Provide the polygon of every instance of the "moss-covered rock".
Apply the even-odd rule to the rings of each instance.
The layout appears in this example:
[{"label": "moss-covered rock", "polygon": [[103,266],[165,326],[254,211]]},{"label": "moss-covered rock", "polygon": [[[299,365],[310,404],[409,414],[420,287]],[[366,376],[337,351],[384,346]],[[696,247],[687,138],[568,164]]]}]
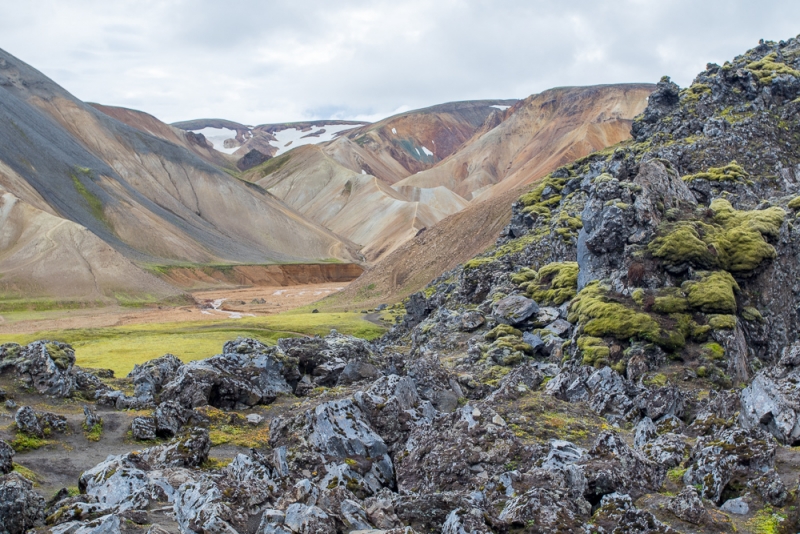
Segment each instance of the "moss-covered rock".
[{"label": "moss-covered rock", "polygon": [[525,285],[527,295],[538,303],[544,305],[559,305],[575,297],[577,290],[578,262],[558,262],[548,264],[541,268],[533,279]]},{"label": "moss-covered rock", "polygon": [[648,250],[654,257],[662,259],[669,265],[679,265],[688,263],[700,268],[721,268],[733,273],[745,274],[759,267],[762,262],[776,258],[776,249],[765,239],[777,237],[786,215],[783,209],[776,207],[760,210],[747,211],[734,209],[728,201],[723,199],[715,199],[710,206],[710,217],[706,220],[692,219],[666,223],[661,226],[659,234],[648,246]]},{"label": "moss-covered rock", "polygon": [[735,293],[739,291],[739,287],[737,283],[729,273],[724,271],[717,271],[709,273],[705,273],[699,281],[687,281],[680,287],[687,293],[688,304],[694,308],[705,313],[730,314],[736,312],[737,308]]},{"label": "moss-covered rock", "polygon": [[704,172],[684,176],[682,180],[689,182],[700,179],[716,182],[731,181],[748,181],[750,174],[741,166],[734,161],[727,165],[720,167],[713,167]]},{"label": "moss-covered rock", "polygon": [[578,338],[577,344],[582,356],[582,363],[585,365],[592,365],[598,367],[608,364],[608,360],[610,353],[610,349],[603,339],[590,336],[582,336]]},{"label": "moss-covered rock", "polygon": [[607,295],[607,289],[595,281],[586,286],[575,298],[570,307],[569,318],[570,322],[583,324],[584,333],[594,337],[610,336],[622,340],[637,338],[654,341],[659,339],[660,326],[649,314],[638,312],[623,304],[612,300]]},{"label": "moss-covered rock", "polygon": [[522,332],[519,330],[509,325],[501,324],[485,334],[484,338],[491,341],[503,337],[507,336],[511,336],[519,338],[522,337]]}]

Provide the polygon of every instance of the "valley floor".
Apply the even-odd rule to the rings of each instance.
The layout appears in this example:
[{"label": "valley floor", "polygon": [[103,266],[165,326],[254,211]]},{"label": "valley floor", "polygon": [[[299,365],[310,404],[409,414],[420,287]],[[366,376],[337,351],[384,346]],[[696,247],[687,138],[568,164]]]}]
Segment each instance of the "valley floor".
[{"label": "valley floor", "polygon": [[345,287],[348,283],[325,283],[288,286],[264,286],[245,288],[223,288],[191,292],[195,304],[175,307],[126,308],[117,306],[41,312],[17,312],[4,315],[0,328],[0,344],[12,342],[23,344],[40,339],[50,339],[70,343],[76,350],[78,366],[111,369],[119,377],[125,376],[135,365],[171,352],[185,362],[209,357],[219,352],[224,342],[239,336],[251,337],[270,344],[282,337],[325,335],[332,329],[370,339],[381,335],[384,329],[376,318],[356,310],[348,312],[314,313],[314,302]]}]

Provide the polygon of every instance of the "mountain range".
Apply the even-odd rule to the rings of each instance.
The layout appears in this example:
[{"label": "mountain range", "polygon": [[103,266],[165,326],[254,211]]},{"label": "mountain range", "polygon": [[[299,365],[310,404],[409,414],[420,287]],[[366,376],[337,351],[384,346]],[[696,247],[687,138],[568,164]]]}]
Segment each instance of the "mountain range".
[{"label": "mountain range", "polygon": [[[510,214],[508,209],[495,210],[489,200],[529,184],[561,164],[628,138],[632,119],[642,111],[654,86],[639,84],[554,89],[522,100],[506,99],[448,103],[396,115],[372,124],[354,121],[316,121],[250,126],[222,119],[197,119],[169,125],[142,111],[82,102],[34,68],[0,50],[0,218],[0,292],[7,297],[41,297],[101,301],[140,296],[158,300],[182,291],[164,271],[215,265],[260,265],[294,263],[354,263],[369,270],[386,270],[379,262],[454,215],[479,221],[483,210],[496,216],[493,232],[480,232],[480,238],[465,240],[462,234],[470,225],[454,224],[445,239],[474,243],[463,253],[473,255],[492,242]],[[410,291],[439,274],[445,265],[431,256],[442,253],[420,247],[415,254],[418,262],[436,265],[414,284],[398,286]]]}]

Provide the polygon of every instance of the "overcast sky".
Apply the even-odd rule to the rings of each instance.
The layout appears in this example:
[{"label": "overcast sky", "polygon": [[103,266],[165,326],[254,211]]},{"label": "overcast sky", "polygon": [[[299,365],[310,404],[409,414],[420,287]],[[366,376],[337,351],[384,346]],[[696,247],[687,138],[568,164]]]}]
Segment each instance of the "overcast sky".
[{"label": "overcast sky", "polygon": [[759,38],[785,40],[800,32],[800,5],[799,1],[683,0],[525,0],[513,1],[445,0],[337,1],[165,0],[0,0],[0,47],[45,73],[82,100],[145,110],[168,122],[205,117],[220,117],[251,124],[322,118],[378,119],[392,113],[448,101],[493,98],[521,98],[554,86],[656,81],[666,73],[683,87],[709,62],[722,62],[756,45]]}]

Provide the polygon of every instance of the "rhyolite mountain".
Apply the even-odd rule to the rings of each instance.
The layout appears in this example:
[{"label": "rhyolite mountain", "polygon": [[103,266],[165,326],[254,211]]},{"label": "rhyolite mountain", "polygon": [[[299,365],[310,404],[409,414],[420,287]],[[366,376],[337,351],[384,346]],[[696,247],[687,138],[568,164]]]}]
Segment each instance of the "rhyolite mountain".
[{"label": "rhyolite mountain", "polygon": [[[511,218],[494,247],[443,274],[422,291],[390,309],[399,319],[388,334],[370,342],[332,332],[324,338],[280,339],[274,347],[241,338],[225,344],[220,355],[186,364],[169,354],[145,364],[111,386],[90,371],[75,367],[72,348],[55,342],[0,346],[0,377],[8,395],[30,404],[15,409],[15,427],[0,430],[19,449],[0,441],[0,518],[12,534],[36,527],[65,532],[133,532],[146,524],[151,532],[344,533],[348,532],[417,533],[794,533],[799,527],[800,426],[799,247],[800,169],[800,41],[765,42],[722,65],[709,64],[685,90],[664,77],[632,126],[633,139],[557,168],[517,198]],[[110,455],[93,462],[54,447],[47,457],[21,446],[48,429],[51,441],[70,440],[70,428],[97,428],[99,416],[130,427],[140,452],[115,435],[87,445]],[[11,461],[32,470],[49,493],[44,497]],[[222,442],[235,435],[255,436],[247,447]],[[79,495],[65,489],[54,496],[57,482],[78,483]],[[56,471],[36,464],[63,458]],[[88,403],[81,416],[71,405]]]},{"label": "rhyolite mountain", "polygon": [[[0,228],[0,285],[4,293],[27,297],[42,296],[100,299],[119,293],[163,295],[178,291],[132,264],[312,262],[321,260],[358,261],[357,246],[308,220],[260,188],[236,179],[200,158],[197,153],[169,138],[172,131],[147,133],[143,122],[134,128],[78,100],[36,70],[0,50],[0,180],[3,224]],[[148,118],[149,126],[158,121]]]},{"label": "rhyolite mountain", "polygon": [[[302,147],[244,173],[243,178],[261,186],[314,221],[363,247],[361,251],[369,263],[376,263],[421,232],[470,205],[531,182],[564,163],[628,138],[633,118],[643,111],[653,86],[645,84],[553,89],[520,101],[479,101],[452,103],[400,114],[344,133],[326,144]],[[497,234],[479,232],[490,239],[470,250],[472,256],[493,240]],[[488,206],[475,206],[474,216]]]}]

